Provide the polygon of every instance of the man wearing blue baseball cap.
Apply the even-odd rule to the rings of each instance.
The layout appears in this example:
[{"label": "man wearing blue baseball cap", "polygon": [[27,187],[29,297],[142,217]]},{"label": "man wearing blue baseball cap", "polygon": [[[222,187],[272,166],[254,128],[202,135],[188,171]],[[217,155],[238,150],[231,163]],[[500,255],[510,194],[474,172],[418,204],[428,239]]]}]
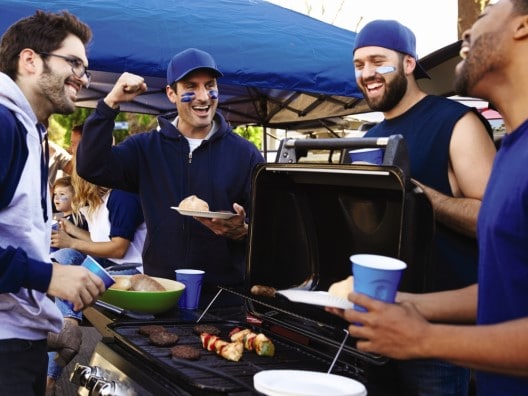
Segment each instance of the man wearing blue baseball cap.
[{"label": "man wearing blue baseball cap", "polygon": [[528,176],[525,165],[528,161],[528,84],[526,62],[528,55],[528,2],[524,0],[500,0],[490,2],[470,29],[464,32],[460,53],[461,59],[455,69],[455,90],[459,95],[477,97],[490,101],[501,112],[507,129],[496,157],[479,214],[478,227],[479,259],[479,283],[464,288],[436,293],[410,294],[400,295],[399,304],[388,304],[357,293],[349,294],[349,300],[368,309],[367,314],[354,310],[326,309],[347,319],[351,324],[348,328],[350,335],[358,339],[357,349],[400,359],[440,358],[473,368],[475,372],[476,392],[477,396],[528,395],[528,254],[528,207],[525,202],[528,191]]},{"label": "man wearing blue baseball cap", "polygon": [[[411,176],[417,185],[421,187],[433,205],[436,221],[436,230],[429,278],[428,291],[438,291],[454,289],[470,285],[477,281],[477,254],[476,229],[477,217],[496,151],[488,129],[475,110],[449,99],[430,95],[420,89],[416,80],[429,77],[418,61],[415,36],[411,30],[394,20],[376,20],[367,24],[357,35],[353,49],[353,59],[357,83],[372,110],[383,112],[385,120],[367,132],[366,137],[378,137],[399,134],[404,135],[410,154]],[[396,362],[404,395],[454,395],[467,396],[469,380],[469,370],[436,360]]]},{"label": "man wearing blue baseball cap", "polygon": [[[166,93],[168,98],[176,107],[177,115],[158,117],[159,127],[149,133],[134,134],[115,147],[111,143],[114,120],[119,112],[119,105],[146,91],[147,87],[142,77],[128,73],[121,75],[112,90],[98,105],[95,111],[85,122],[83,137],[77,150],[77,170],[80,176],[96,184],[139,193],[147,228],[147,235],[143,255],[144,273],[174,280],[176,268],[191,268],[205,271],[201,305],[207,304],[208,291],[217,292],[217,285],[235,287],[243,284],[245,272],[245,239],[248,227],[245,207],[249,207],[252,170],[257,163],[264,162],[263,156],[253,144],[236,134],[217,110],[219,98],[217,80],[222,74],[212,56],[205,51],[189,48],[174,55],[168,64]],[[189,217],[171,209],[193,194],[207,203],[211,212],[233,211],[235,216],[228,218]]]}]

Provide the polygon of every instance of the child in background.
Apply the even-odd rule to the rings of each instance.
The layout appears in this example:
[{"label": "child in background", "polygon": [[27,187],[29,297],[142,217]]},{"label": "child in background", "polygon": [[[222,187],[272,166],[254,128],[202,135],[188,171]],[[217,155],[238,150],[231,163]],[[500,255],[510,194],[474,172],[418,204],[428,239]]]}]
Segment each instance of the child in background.
[{"label": "child in background", "polygon": [[89,229],[83,215],[74,215],[73,213],[72,202],[75,194],[70,175],[56,180],[52,187],[53,200],[57,213],[53,216],[57,219],[64,218],[75,224],[76,226],[85,230]]},{"label": "child in background", "polygon": [[[72,203],[75,193],[71,178],[70,176],[57,178],[52,187],[52,195],[54,207],[56,211],[53,216],[55,223],[52,227],[52,236],[57,233],[59,227],[58,222],[61,219],[67,219],[81,229],[87,231],[88,229],[88,225],[83,215],[73,213]],[[53,237],[50,243],[50,253],[57,251],[57,247],[53,246]]]}]

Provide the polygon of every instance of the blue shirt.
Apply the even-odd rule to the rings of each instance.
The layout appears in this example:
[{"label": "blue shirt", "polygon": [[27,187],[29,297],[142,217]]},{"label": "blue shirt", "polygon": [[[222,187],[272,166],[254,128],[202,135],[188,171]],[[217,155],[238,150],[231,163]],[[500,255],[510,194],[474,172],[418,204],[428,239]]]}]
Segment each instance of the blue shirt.
[{"label": "blue shirt", "polygon": [[147,235],[143,252],[144,271],[148,275],[174,279],[174,270],[178,268],[194,268],[206,271],[204,284],[212,286],[220,285],[227,286],[243,284],[246,269],[245,254],[245,241],[236,241],[216,234],[192,217],[183,216],[170,208],[177,205],[186,197],[193,194],[206,201],[212,211],[231,210],[234,202],[243,206],[249,212],[252,171],[258,163],[264,162],[262,155],[252,143],[234,133],[224,118],[218,112],[214,119],[219,128],[209,139],[205,139],[191,154],[188,141],[167,118],[158,118],[159,129],[131,136],[116,146],[112,146],[112,133],[114,126],[114,119],[118,112],[100,101],[95,111],[85,122],[83,135],[77,151],[77,170],[80,176],[96,184],[136,193],[139,195],[147,228]]},{"label": "blue shirt", "polygon": [[[528,121],[525,121],[517,130],[503,138],[500,150],[498,151],[480,211],[478,225],[478,234],[480,258],[478,312],[478,325],[493,324],[528,317],[528,172],[526,168],[528,161]],[[477,372],[478,395],[528,395],[528,379],[491,373]]]}]

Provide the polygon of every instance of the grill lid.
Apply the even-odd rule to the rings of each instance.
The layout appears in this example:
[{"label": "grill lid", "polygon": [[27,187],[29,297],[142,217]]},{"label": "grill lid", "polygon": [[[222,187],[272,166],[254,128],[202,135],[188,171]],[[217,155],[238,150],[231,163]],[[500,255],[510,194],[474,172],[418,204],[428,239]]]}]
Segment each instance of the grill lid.
[{"label": "grill lid", "polygon": [[[396,135],[388,138],[312,139],[286,139],[281,142],[277,163],[260,164],[254,171],[252,179],[251,217],[249,226],[245,289],[242,293],[246,299],[248,311],[271,329],[275,326],[304,335],[322,348],[337,349],[348,323],[318,306],[291,301],[279,295],[272,297],[251,295],[253,285],[264,285],[279,290],[297,289],[315,291],[327,291],[330,285],[351,276],[350,256],[359,253],[370,253],[394,257],[406,262],[408,266],[402,278],[400,290],[418,292],[425,290],[429,257],[434,225],[431,205],[423,193],[417,189],[409,177],[409,164],[406,146],[402,136]],[[347,164],[349,148],[382,147],[384,152],[382,165]],[[341,152],[340,164],[301,162],[309,149],[316,150],[329,149]],[[355,340],[349,338],[342,353],[347,358],[360,358],[372,363],[382,364],[388,359],[358,351],[355,346]]]}]

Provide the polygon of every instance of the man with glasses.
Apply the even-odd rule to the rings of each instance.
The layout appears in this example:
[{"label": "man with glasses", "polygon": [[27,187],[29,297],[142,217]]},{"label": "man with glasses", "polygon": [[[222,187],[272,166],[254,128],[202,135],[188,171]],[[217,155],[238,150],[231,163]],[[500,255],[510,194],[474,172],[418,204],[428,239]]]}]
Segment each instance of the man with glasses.
[{"label": "man with glasses", "polygon": [[64,60],[71,65],[71,70],[74,75],[80,79],[84,78],[88,81],[83,85],[88,88],[91,81],[91,74],[84,65],[82,60],[74,56],[66,56],[54,53],[42,52],[37,53],[43,58],[50,57],[56,57],[60,58]]},{"label": "man with glasses", "polygon": [[[201,301],[203,306],[220,285],[234,287],[243,285],[245,271],[245,238],[248,228],[245,208],[249,207],[252,170],[256,164],[265,161],[254,145],[235,133],[217,109],[219,96],[217,80],[222,74],[211,55],[199,49],[189,48],[175,55],[168,64],[166,94],[177,110],[177,116],[159,117],[159,128],[149,133],[135,134],[112,148],[112,132],[120,103],[131,100],[147,88],[142,77],[127,73],[123,74],[105,98],[99,102],[94,113],[85,121],[83,135],[77,151],[77,170],[80,176],[95,184],[139,193],[147,226],[147,237],[143,254],[144,272],[149,275],[173,279],[177,268],[191,268],[205,270],[205,277]],[[229,211],[235,214],[228,219],[185,216],[171,209],[192,194],[207,202],[211,211]]]},{"label": "man with glasses", "polygon": [[55,14],[37,11],[34,15],[20,20],[12,25],[2,36],[0,45],[0,293],[0,388],[5,395],[44,395],[46,387],[47,356],[47,339],[54,340],[56,348],[61,348],[63,323],[62,315],[48,295],[71,301],[77,311],[92,303],[105,290],[102,280],[82,267],[51,263],[49,257],[49,245],[51,230],[51,205],[47,176],[47,159],[46,128],[49,116],[53,113],[69,114],[75,110],[75,100],[80,89],[89,83],[89,75],[86,70],[87,60],[85,47],[91,38],[91,29],[67,11]]}]

